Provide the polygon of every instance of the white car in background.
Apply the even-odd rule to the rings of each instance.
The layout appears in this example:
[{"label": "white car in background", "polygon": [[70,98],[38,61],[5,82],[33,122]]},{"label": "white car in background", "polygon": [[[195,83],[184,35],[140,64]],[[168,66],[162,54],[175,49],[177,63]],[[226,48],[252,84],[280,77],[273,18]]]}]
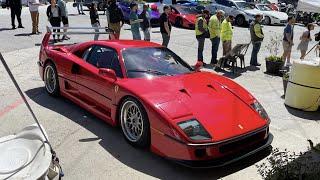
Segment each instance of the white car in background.
[{"label": "white car in background", "polygon": [[235,24],[239,26],[242,26],[250,24],[250,22],[254,20],[255,19],[255,15],[259,13],[263,14],[261,11],[253,7],[248,3],[244,1],[240,0],[215,0],[215,1],[206,7],[206,9],[210,11],[212,14],[217,10],[222,10],[224,11],[226,15],[233,15],[235,18]]},{"label": "white car in background", "polygon": [[263,13],[264,17],[264,24],[269,25],[278,24],[282,24],[282,25],[287,23],[288,15],[286,13],[277,11],[272,11],[268,5],[266,4],[256,4],[255,7]]}]

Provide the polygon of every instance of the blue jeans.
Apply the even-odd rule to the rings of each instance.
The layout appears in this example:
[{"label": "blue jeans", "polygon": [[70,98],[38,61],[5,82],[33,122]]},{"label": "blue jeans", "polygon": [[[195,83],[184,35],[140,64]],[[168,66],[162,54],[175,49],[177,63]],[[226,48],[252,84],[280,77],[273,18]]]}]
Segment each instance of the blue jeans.
[{"label": "blue jeans", "polygon": [[258,53],[260,49],[261,45],[262,42],[260,41],[256,42],[252,42],[253,47],[251,56],[250,65],[256,65],[258,64],[257,57]]},{"label": "blue jeans", "polygon": [[139,29],[135,30],[137,29],[131,29],[132,34],[133,36],[133,40],[141,40],[141,36],[140,31]]},{"label": "blue jeans", "polygon": [[[92,24],[92,27],[100,27],[99,23],[98,22],[94,24]],[[95,33],[94,38],[95,41],[99,39],[99,34],[96,34]],[[99,32],[99,29],[95,29],[94,28],[95,32]]]},{"label": "blue jeans", "polygon": [[77,9],[79,14],[83,13],[83,6],[82,2],[78,2],[77,5]]},{"label": "blue jeans", "polygon": [[170,36],[168,34],[164,33],[162,33],[162,40],[163,38],[162,46],[167,47],[168,47],[169,42],[170,38]]},{"label": "blue jeans", "polygon": [[211,54],[212,56],[211,60],[211,64],[217,64],[217,54],[219,47],[220,42],[220,38],[219,37],[215,37],[215,38],[210,39],[212,44]]}]

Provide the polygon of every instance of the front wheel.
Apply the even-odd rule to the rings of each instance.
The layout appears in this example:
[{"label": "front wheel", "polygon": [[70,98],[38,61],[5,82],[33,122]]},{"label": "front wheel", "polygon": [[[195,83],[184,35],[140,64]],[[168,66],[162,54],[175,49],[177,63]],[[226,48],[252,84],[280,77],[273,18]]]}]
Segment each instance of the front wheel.
[{"label": "front wheel", "polygon": [[48,94],[52,96],[58,96],[59,94],[59,85],[58,76],[56,68],[53,63],[49,62],[48,62],[45,67],[44,73],[44,77],[45,87]]},{"label": "front wheel", "polygon": [[265,17],[264,23],[267,25],[270,25],[271,24],[271,20],[270,17],[266,16],[268,17]]},{"label": "front wheel", "polygon": [[239,16],[237,16],[235,22],[236,20],[236,24],[239,26],[244,26],[245,24],[245,18],[241,15]]},{"label": "front wheel", "polygon": [[147,114],[144,108],[139,101],[131,97],[128,97],[128,98],[124,100],[120,107],[120,118],[121,128],[124,136],[127,141],[131,144],[135,146],[144,148],[149,146],[150,144],[150,126]]}]

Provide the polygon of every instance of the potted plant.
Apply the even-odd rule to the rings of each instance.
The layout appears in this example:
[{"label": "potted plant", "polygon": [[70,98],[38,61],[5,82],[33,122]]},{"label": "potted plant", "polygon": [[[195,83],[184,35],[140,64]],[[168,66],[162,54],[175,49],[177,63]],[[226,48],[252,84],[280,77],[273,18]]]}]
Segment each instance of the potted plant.
[{"label": "potted plant", "polygon": [[281,56],[278,55],[281,42],[281,36],[277,35],[271,38],[270,43],[265,47],[269,50],[269,54],[271,54],[265,58],[266,62],[266,72],[272,74],[276,74],[276,75],[280,74],[280,70],[281,70],[284,64],[284,61],[283,61]]},{"label": "potted plant", "polygon": [[289,78],[289,72],[287,72],[283,74],[283,81],[284,95],[286,94],[286,91]]}]

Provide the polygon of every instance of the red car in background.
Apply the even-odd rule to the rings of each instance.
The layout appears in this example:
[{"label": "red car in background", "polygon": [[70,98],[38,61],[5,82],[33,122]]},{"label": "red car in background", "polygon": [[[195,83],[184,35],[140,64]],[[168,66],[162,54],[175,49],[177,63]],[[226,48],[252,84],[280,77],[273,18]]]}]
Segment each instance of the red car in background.
[{"label": "red car in background", "polygon": [[190,29],[194,29],[195,27],[196,18],[197,14],[201,13],[202,12],[195,7],[197,6],[190,6],[176,5],[172,5],[171,7],[171,11],[172,11],[169,16],[169,21],[174,25],[177,27],[181,27]]},{"label": "red car in background", "polygon": [[55,45],[49,43],[51,33],[47,32],[41,45],[38,64],[41,78],[44,82],[47,93],[53,96],[64,96],[113,126],[120,126],[124,137],[132,146],[147,148],[161,156],[192,167],[209,167],[223,166],[249,156],[270,147],[273,137],[269,130],[270,119],[261,104],[245,89],[233,81],[223,76],[208,72],[196,72],[191,66],[170,50],[153,42],[127,40],[91,41],[69,45]]}]

